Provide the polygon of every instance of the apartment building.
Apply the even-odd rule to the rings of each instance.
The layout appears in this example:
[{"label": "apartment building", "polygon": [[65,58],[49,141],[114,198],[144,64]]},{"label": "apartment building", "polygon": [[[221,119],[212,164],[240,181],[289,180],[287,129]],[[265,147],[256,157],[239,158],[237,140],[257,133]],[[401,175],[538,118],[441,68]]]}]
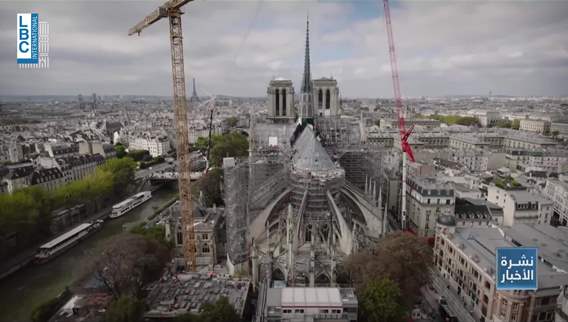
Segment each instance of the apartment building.
[{"label": "apartment building", "polygon": [[116,152],[113,145],[111,144],[94,141],[84,141],[79,143],[79,154],[84,155],[89,155],[98,154],[102,155],[105,159],[111,158],[116,156]]},{"label": "apartment building", "polygon": [[[568,231],[547,225],[533,225],[517,224],[510,228],[502,229],[495,226],[456,227],[455,217],[449,216],[441,216],[438,221],[436,232],[434,251],[434,266],[444,279],[476,321],[513,322],[554,322],[558,298],[563,286],[568,284],[568,264],[565,243],[568,238]],[[539,259],[537,273],[538,287],[537,291],[496,291],[496,249],[500,247],[519,247],[517,246],[539,247]]]},{"label": "apartment building", "polygon": [[455,208],[455,201],[454,190],[452,186],[434,177],[409,177],[407,180],[407,218],[409,228],[421,236],[433,236],[435,232],[436,221],[439,216],[444,215],[453,215]]},{"label": "apartment building", "polygon": [[560,149],[509,149],[506,153],[507,164],[510,168],[522,170],[529,168],[538,168],[548,172],[558,173],[568,171],[568,151]]},{"label": "apartment building", "polygon": [[492,185],[487,186],[488,191],[487,200],[503,208],[503,212],[504,218],[502,223],[506,226],[511,226],[518,223],[532,224],[543,223],[549,223],[552,217],[553,209],[553,204],[541,194],[537,192],[532,192],[523,188],[515,189],[505,189]]},{"label": "apartment building", "polygon": [[66,179],[63,172],[57,168],[53,168],[47,169],[39,168],[34,171],[31,176],[30,181],[30,185],[36,185],[41,187],[49,191],[55,190],[57,188],[66,183]]},{"label": "apartment building", "polygon": [[525,131],[535,132],[541,134],[549,134],[550,132],[551,126],[551,122],[547,120],[534,119],[530,119],[526,118],[520,120],[520,124],[519,129]]},{"label": "apartment building", "polygon": [[498,132],[480,133],[468,133],[458,134],[450,137],[450,141],[449,146],[456,149],[469,150],[488,148],[493,149],[542,149],[554,147],[558,144],[549,138],[532,134],[524,133],[522,131],[510,130],[503,130]]},{"label": "apartment building", "polygon": [[452,160],[462,165],[472,172],[480,172],[497,169],[506,165],[507,161],[505,152],[493,151],[464,149],[454,150],[452,153]]},{"label": "apartment building", "polygon": [[147,150],[152,157],[165,156],[170,150],[170,145],[169,140],[165,137],[137,137],[133,140],[129,141],[129,150]]},{"label": "apartment building", "polygon": [[78,180],[82,179],[96,170],[97,166],[103,164],[105,159],[102,155],[98,154],[93,154],[91,155],[79,155],[60,158],[56,160],[58,168],[65,174],[67,182]]},{"label": "apartment building", "polygon": [[34,171],[34,166],[30,163],[24,163],[22,164],[8,166],[8,173],[2,178],[3,190],[10,194],[19,189],[25,188],[30,185],[31,175]]},{"label": "apartment building", "polygon": [[556,226],[560,225],[563,226],[567,226],[568,222],[568,182],[562,181],[555,179],[547,179],[543,192],[553,203],[553,213],[550,222],[551,225]]}]

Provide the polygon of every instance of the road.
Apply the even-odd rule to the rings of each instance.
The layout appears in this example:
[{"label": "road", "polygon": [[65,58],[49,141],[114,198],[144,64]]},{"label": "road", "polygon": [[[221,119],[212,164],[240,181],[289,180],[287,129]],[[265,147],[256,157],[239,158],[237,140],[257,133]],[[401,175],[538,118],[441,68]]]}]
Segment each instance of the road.
[{"label": "road", "polygon": [[30,322],[30,314],[36,306],[54,297],[64,290],[65,286],[70,285],[82,276],[86,270],[85,264],[87,260],[99,251],[104,242],[113,236],[123,231],[123,225],[140,221],[150,216],[164,203],[172,198],[176,192],[176,187],[162,189],[153,193],[152,199],[120,218],[106,221],[102,229],[50,262],[42,265],[33,265],[24,268],[10,276],[0,281],[0,322]]},{"label": "road", "polygon": [[157,172],[163,171],[169,167],[175,167],[175,163],[173,164],[169,164],[168,162],[164,162],[156,165],[153,165],[150,170],[150,168],[142,169],[137,170],[135,174],[135,179],[144,179],[149,177],[152,173]]},{"label": "road", "polygon": [[432,283],[438,295],[444,296],[447,301],[448,305],[452,311],[456,314],[460,322],[477,322],[472,316],[466,309],[462,301],[459,296],[453,289],[449,288],[447,282],[436,272],[432,272]]}]

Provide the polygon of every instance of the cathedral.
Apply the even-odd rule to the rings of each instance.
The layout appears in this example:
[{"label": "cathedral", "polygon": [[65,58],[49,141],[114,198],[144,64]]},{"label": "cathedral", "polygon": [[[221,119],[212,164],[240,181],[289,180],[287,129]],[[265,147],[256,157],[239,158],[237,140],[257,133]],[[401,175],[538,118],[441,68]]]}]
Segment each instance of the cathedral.
[{"label": "cathedral", "polygon": [[[338,268],[346,257],[359,248],[379,238],[386,230],[380,205],[380,194],[371,172],[378,168],[373,162],[378,159],[357,154],[350,156],[350,151],[333,148],[327,136],[321,135],[324,125],[332,120],[337,126],[341,111],[337,81],[331,78],[311,79],[308,20],[306,31],[304,69],[300,93],[296,97],[292,81],[280,78],[270,81],[267,92],[268,119],[261,122],[251,119],[249,138],[250,142],[250,154],[247,160],[223,159],[227,245],[227,265],[230,272],[249,271],[255,283],[283,283],[289,286],[331,286],[338,284]],[[354,166],[352,160],[358,160]]]},{"label": "cathedral", "polygon": [[312,120],[318,117],[340,116],[340,107],[339,90],[336,79],[330,78],[321,78],[312,80],[311,76],[310,61],[309,34],[309,22],[307,20],[304,65],[304,69],[299,100],[296,108],[294,100],[295,94],[292,81],[282,78],[276,78],[270,82],[267,90],[268,98],[268,109],[270,118],[276,121],[293,121],[299,118]]}]

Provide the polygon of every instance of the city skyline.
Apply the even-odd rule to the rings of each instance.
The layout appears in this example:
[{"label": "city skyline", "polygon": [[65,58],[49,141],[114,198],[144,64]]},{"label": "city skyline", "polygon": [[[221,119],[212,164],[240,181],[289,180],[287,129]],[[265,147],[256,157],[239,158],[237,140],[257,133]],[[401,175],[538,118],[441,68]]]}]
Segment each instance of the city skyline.
[{"label": "city skyline", "polygon": [[[312,73],[314,78],[334,76],[339,82],[343,97],[391,97],[392,93],[386,37],[381,4],[373,1],[309,3],[296,1],[276,2],[195,2],[186,7],[183,18],[187,80],[194,76],[199,82],[197,90],[200,95],[219,94],[260,97],[265,95],[267,81],[276,77],[291,79],[298,90],[303,68],[304,17],[309,11],[311,27]],[[444,2],[394,2],[392,12],[404,96],[488,95],[541,96],[567,96],[565,85],[568,80],[568,41],[562,32],[568,28],[568,20],[563,13],[568,9],[568,1],[529,2],[450,3]],[[4,1],[4,9],[0,11],[0,64],[3,75],[0,81],[0,95],[73,95],[93,92],[109,94],[169,96],[171,91],[169,40],[167,36],[167,23],[159,23],[140,38],[126,36],[128,27],[156,6],[159,1],[122,1],[97,3],[75,2],[20,3]],[[50,69],[41,71],[19,70],[15,62],[14,37],[16,12],[38,12],[42,20],[50,22]]]}]

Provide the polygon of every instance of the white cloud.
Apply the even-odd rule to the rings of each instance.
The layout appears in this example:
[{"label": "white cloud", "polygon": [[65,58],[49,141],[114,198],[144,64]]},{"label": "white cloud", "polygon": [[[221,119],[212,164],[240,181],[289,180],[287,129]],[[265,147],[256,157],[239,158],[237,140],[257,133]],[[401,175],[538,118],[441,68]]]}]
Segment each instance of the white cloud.
[{"label": "white cloud", "polygon": [[[338,78],[343,96],[391,96],[392,91],[385,25],[378,5],[375,18],[360,14],[359,2],[323,2],[277,1],[203,2],[197,1],[188,5],[183,16],[186,76],[198,78],[198,89],[205,88],[209,92],[247,96],[264,96],[267,82],[274,76],[290,77],[298,87],[303,68],[305,15],[309,9],[311,23],[312,71],[313,77],[332,76]],[[565,85],[568,81],[568,39],[564,32],[568,29],[567,2],[500,2],[410,1],[396,3],[392,15],[400,68],[403,94],[409,96],[477,93],[518,94],[568,95]],[[138,1],[106,2],[50,2],[38,4],[12,2],[0,9],[0,94],[98,93],[170,95],[170,59],[167,21],[160,21],[143,32],[140,37],[127,37],[127,29],[162,2]],[[36,7],[39,14],[50,22],[52,69],[34,74],[35,82],[27,87],[21,86],[31,74],[15,68],[12,18],[16,13]]]}]

